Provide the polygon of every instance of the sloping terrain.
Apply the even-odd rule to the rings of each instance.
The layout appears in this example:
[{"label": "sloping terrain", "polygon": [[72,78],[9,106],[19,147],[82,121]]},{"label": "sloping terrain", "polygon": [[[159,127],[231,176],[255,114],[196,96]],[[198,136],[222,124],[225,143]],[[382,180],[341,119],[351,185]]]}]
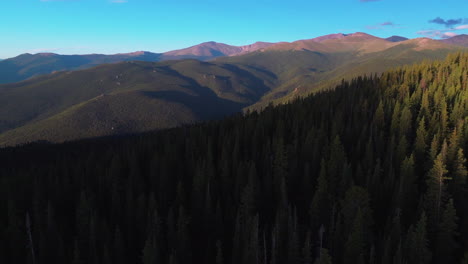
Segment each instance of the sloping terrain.
[{"label": "sloping terrain", "polygon": [[395,42],[399,42],[408,40],[408,38],[400,36],[390,36],[392,37],[384,38],[388,41]]},{"label": "sloping terrain", "polygon": [[[0,149],[0,230],[0,263],[30,264],[34,255],[37,263],[165,264],[255,264],[264,263],[311,264],[385,264],[389,263],[426,264],[468,264],[467,154],[468,150],[468,54],[454,54],[445,60],[398,68],[373,77],[362,76],[349,82],[345,81],[333,90],[303,98],[288,104],[268,108],[261,112],[235,116],[218,121],[132,136],[90,139],[62,144],[37,143],[19,147]],[[29,246],[31,236],[34,240],[35,254]]]},{"label": "sloping terrain", "polygon": [[167,52],[162,55],[161,60],[178,59],[192,59],[207,60],[212,59],[218,57],[229,56],[233,56],[240,55],[255,51],[266,48],[275,44],[271,43],[263,42],[257,42],[253,44],[249,45],[241,46],[234,46],[215,42],[211,42],[207,42],[187,48],[178,50],[172,51]]},{"label": "sloping terrain", "polygon": [[244,56],[224,58],[217,59],[218,62],[227,62],[273,73],[277,79],[273,89],[254,105],[249,108],[260,109],[271,103],[282,103],[300,96],[306,95],[319,90],[328,89],[340,83],[342,79],[351,79],[360,75],[369,74],[379,74],[387,69],[408,64],[413,64],[424,60],[441,59],[451,52],[463,50],[462,47],[446,44],[435,40],[424,38],[415,39],[398,42],[392,42],[362,33],[357,33],[348,35],[335,34],[316,39],[298,41],[290,43],[281,43],[268,48],[263,51],[251,53]]},{"label": "sloping terrain", "polygon": [[447,39],[443,39],[439,41],[445,43],[459,46],[468,47],[468,35],[464,34],[461,34]]},{"label": "sloping terrain", "polygon": [[86,69],[102,64],[115,63],[129,61],[146,61],[153,62],[170,60],[189,59],[208,60],[222,56],[231,56],[244,54],[271,46],[274,43],[258,42],[250,45],[242,46],[233,46],[221,43],[211,42],[207,42],[189,48],[161,53],[154,53],[142,51],[111,55],[94,54],[86,55],[62,55],[51,53],[27,54],[23,54],[16,57],[0,61],[0,84],[11,83],[22,81],[32,77],[51,73],[57,71]]},{"label": "sloping terrain", "polygon": [[0,62],[0,84],[5,83],[11,83],[25,80],[31,77],[51,73],[55,71],[72,70],[88,68],[102,64],[109,63],[113,63],[125,61],[158,61],[161,55],[159,54],[148,52],[135,52],[133,53],[111,55],[94,54],[86,55],[61,55],[50,53],[28,54],[23,54],[16,57],[4,60]]},{"label": "sloping terrain", "polygon": [[42,139],[53,141],[59,141],[98,136],[132,133],[177,126],[198,121],[218,118],[247,109],[261,109],[271,103],[280,104],[321,90],[333,88],[344,79],[349,80],[360,75],[378,74],[390,68],[422,61],[443,58],[450,53],[464,48],[425,38],[393,42],[362,33],[356,33],[351,35],[335,34],[316,39],[299,41],[291,43],[281,43],[240,56],[227,56],[208,62],[193,60],[178,60],[154,63],[148,62],[131,62],[103,65],[90,69],[71,72],[60,72],[30,79],[22,82],[0,86],[0,144],[13,144]]},{"label": "sloping terrain", "polygon": [[139,62],[129,62],[110,65],[103,65],[93,69],[71,72],[62,72],[14,84],[0,86],[0,127],[0,131],[7,132],[0,135],[0,144],[25,142],[40,139],[58,141],[86,137],[139,132],[176,126],[202,120],[215,119],[236,112],[258,100],[269,88],[264,84],[264,80],[272,78],[261,72],[248,72],[236,66],[210,63],[191,60],[159,63]]}]

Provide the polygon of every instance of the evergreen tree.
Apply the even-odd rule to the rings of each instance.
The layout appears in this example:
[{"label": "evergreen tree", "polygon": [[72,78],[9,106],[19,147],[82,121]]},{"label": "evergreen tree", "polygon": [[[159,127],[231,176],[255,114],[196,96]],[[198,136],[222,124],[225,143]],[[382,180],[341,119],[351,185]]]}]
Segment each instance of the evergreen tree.
[{"label": "evergreen tree", "polygon": [[458,218],[457,218],[453,202],[453,200],[449,200],[442,215],[438,230],[436,243],[435,258],[436,263],[456,263],[455,259],[455,252],[457,251],[458,245],[455,238],[459,235],[457,231],[457,224]]},{"label": "evergreen tree", "polygon": [[434,164],[432,168],[429,172],[426,182],[427,186],[426,201],[426,209],[428,213],[429,219],[430,229],[434,230],[439,221],[441,206],[443,202],[445,189],[445,181],[451,178],[446,176],[448,171],[447,171],[444,159],[443,153],[441,152],[434,161]]},{"label": "evergreen tree", "polygon": [[416,225],[411,227],[410,228],[407,235],[407,239],[406,244],[407,252],[406,256],[408,260],[408,263],[421,264],[427,264],[431,262],[432,255],[429,249],[429,245],[427,235],[427,218],[424,212],[423,212],[420,219]]},{"label": "evergreen tree", "polygon": [[312,264],[312,257],[311,253],[312,248],[311,241],[311,236],[310,231],[308,231],[305,238],[304,245],[302,249],[302,253],[303,261],[304,264]]},{"label": "evergreen tree", "polygon": [[363,214],[359,208],[354,221],[353,228],[349,236],[345,246],[345,263],[356,263],[356,260],[361,260],[362,262],[365,258],[366,245],[365,244],[366,239],[364,233],[363,227],[364,223]]},{"label": "evergreen tree", "polygon": [[332,260],[329,254],[327,249],[322,248],[321,250],[320,248],[320,255],[316,260],[314,263],[315,264],[332,264]]}]

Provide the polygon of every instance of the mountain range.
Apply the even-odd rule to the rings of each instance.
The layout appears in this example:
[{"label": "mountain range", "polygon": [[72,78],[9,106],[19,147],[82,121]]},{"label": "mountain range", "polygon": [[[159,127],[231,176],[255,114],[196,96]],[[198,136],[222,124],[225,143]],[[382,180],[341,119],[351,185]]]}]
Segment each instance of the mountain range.
[{"label": "mountain range", "polygon": [[[377,74],[393,67],[415,63],[423,60],[444,58],[448,53],[466,50],[463,46],[463,38],[456,38],[457,45],[425,38],[406,40],[399,38],[383,39],[363,33],[335,34],[293,42],[269,43],[260,42],[247,46],[237,47],[219,43],[209,42],[185,49],[159,54],[145,52],[111,55],[98,55],[68,56],[52,54],[27,54],[0,62],[0,73],[4,76],[15,76],[2,69],[8,63],[17,65],[18,73],[15,78],[36,76],[20,82],[0,85],[0,144],[12,145],[37,140],[45,140],[57,142],[90,137],[136,133],[218,118],[247,109],[261,109],[271,103],[278,104],[325,89],[332,88],[344,79],[351,79],[362,74]],[[57,72],[38,76],[39,72],[44,73],[53,70]],[[80,69],[73,71],[65,71],[68,69]]]},{"label": "mountain range", "polygon": [[[285,42],[276,43],[258,42],[249,45],[241,46],[236,46],[210,41],[186,48],[162,53],[154,53],[146,51],[141,51],[110,55],[97,54],[81,55],[62,55],[51,53],[23,54],[16,57],[3,60],[0,60],[0,84],[18,82],[32,77],[57,71],[87,69],[102,64],[129,61],[148,61],[152,62],[183,59],[195,59],[207,61],[220,57],[244,55],[253,52],[266,49],[270,47],[279,48],[289,45],[288,44],[309,42],[309,46],[304,49],[310,49],[310,42],[323,42],[332,39],[338,40],[345,39],[349,40],[350,35],[356,37],[356,34],[347,34],[338,33],[318,37],[311,39],[289,43]],[[468,35],[460,35],[447,39],[437,40],[443,43],[466,47],[468,47]],[[408,40],[407,38],[399,36],[392,36],[385,39],[374,37],[374,40],[380,40],[380,44],[384,43],[383,41],[396,43]],[[329,50],[334,51],[336,47],[330,47]],[[326,51],[325,47],[322,47],[321,51]],[[380,47],[389,46],[387,44]],[[351,46],[349,41],[347,45]]]},{"label": "mountain range", "polygon": [[460,35],[458,35],[453,37],[441,40],[440,40],[441,42],[450,44],[455,45],[461,46],[468,47],[468,35],[464,34]]},{"label": "mountain range", "polygon": [[211,42],[207,42],[189,48],[162,53],[155,53],[144,51],[111,55],[96,54],[84,55],[61,55],[52,53],[24,54],[0,62],[0,83],[11,83],[25,80],[34,76],[51,73],[55,71],[72,70],[76,70],[90,68],[98,65],[128,61],[149,61],[153,62],[170,60],[187,59],[209,60],[222,56],[233,56],[255,51],[273,45],[272,43],[260,42],[244,46],[233,46],[221,43]]}]

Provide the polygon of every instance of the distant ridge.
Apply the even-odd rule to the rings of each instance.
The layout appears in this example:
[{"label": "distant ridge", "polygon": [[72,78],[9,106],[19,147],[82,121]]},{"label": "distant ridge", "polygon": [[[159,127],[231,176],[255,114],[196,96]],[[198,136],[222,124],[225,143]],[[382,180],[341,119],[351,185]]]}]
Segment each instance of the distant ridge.
[{"label": "distant ridge", "polygon": [[408,38],[400,36],[395,36],[396,35],[386,38],[387,41],[394,42],[399,42],[408,40]]},{"label": "distant ridge", "polygon": [[280,42],[276,43],[262,42],[256,42],[250,45],[236,46],[210,41],[182,49],[160,53],[154,53],[146,51],[140,51],[110,55],[97,54],[79,55],[61,55],[52,53],[24,54],[8,59],[0,60],[0,84],[19,82],[37,76],[65,70],[77,70],[90,68],[98,65],[130,61],[141,61],[154,62],[172,60],[193,59],[207,61],[224,57],[233,57],[261,51],[308,51],[322,53],[352,52],[363,55],[375,52],[383,51],[399,44],[417,44],[415,49],[422,50],[430,47],[435,48],[440,48],[442,43],[464,47],[468,47],[468,35],[461,35],[442,40],[437,40],[428,39],[424,41],[417,39],[409,39],[399,36],[394,36],[384,39],[361,32],[348,34],[340,33],[332,34],[291,42]]},{"label": "distant ridge", "polygon": [[256,51],[274,45],[274,43],[261,42],[257,42],[249,45],[241,46],[234,46],[222,43],[212,41],[203,43],[183,49],[171,51],[167,52],[163,54],[163,59],[185,59],[189,58],[208,59],[212,59],[217,57],[226,56],[234,56]]},{"label": "distant ridge", "polygon": [[396,44],[380,38],[361,32],[356,33],[348,34],[337,33],[339,34],[332,34],[311,39],[301,40],[289,43],[287,42],[283,42],[269,47],[265,50],[298,50],[296,51],[305,50],[319,52],[333,53],[336,52],[348,52],[350,51],[363,53],[382,51]]},{"label": "distant ridge", "polygon": [[460,34],[462,35],[458,35],[447,39],[438,40],[441,42],[445,43],[459,46],[468,47],[468,35],[464,34]]},{"label": "distant ridge", "polygon": [[259,42],[243,46],[233,46],[221,43],[213,42],[207,42],[184,49],[166,52],[167,53],[154,53],[146,51],[140,51],[128,53],[122,53],[111,55],[96,54],[80,55],[61,55],[53,53],[42,53],[34,54],[26,53],[10,59],[0,60],[0,84],[19,82],[35,76],[66,70],[78,70],[92,67],[103,64],[114,63],[129,61],[139,61],[154,62],[170,60],[187,59],[208,60],[224,56],[233,56],[240,55],[266,48],[274,44],[273,43]]},{"label": "distant ridge", "polygon": [[326,40],[333,39],[341,39],[347,36],[347,35],[342,33],[339,33],[335,34],[330,34],[314,38],[312,40],[316,42],[322,42]]},{"label": "distant ridge", "polygon": [[[364,33],[330,35],[320,39],[301,40],[290,43],[285,42],[272,45],[260,43],[239,47],[213,42],[206,43],[172,53],[175,58],[184,54],[196,54],[198,59],[170,60],[162,62],[147,62],[129,61],[150,56],[158,60],[171,57],[166,54],[139,52],[113,55],[128,61],[101,65],[90,69],[75,71],[62,71],[11,84],[0,85],[0,145],[21,143],[37,140],[48,140],[54,142],[90,137],[141,132],[177,126],[200,121],[216,119],[246,109],[261,109],[271,103],[278,104],[324,89],[333,87],[344,79],[348,80],[360,75],[380,73],[390,68],[430,59],[442,59],[449,53],[464,48],[427,38],[421,38],[397,42],[393,42]],[[25,54],[16,59],[26,64],[24,69],[28,69],[27,60],[47,62],[48,67],[62,65],[64,57],[56,54]],[[208,62],[199,59],[224,54]],[[77,56],[76,61],[84,60],[87,56]]]},{"label": "distant ridge", "polygon": [[102,64],[113,63],[125,61],[156,61],[160,60],[161,54],[154,53],[143,51],[137,51],[139,52],[117,54],[113,55],[94,54],[84,55],[61,55],[53,53],[41,53],[35,54],[25,53],[13,58],[7,59],[0,62],[0,84],[5,83],[11,83],[25,80],[34,76],[52,73],[58,71],[83,69],[88,68]]}]

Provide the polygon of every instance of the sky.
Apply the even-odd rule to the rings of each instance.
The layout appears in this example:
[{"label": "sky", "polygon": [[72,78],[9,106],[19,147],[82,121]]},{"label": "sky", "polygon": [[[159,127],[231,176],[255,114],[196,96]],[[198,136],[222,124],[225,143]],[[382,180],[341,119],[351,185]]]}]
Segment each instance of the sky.
[{"label": "sky", "polygon": [[444,38],[460,34],[468,34],[468,0],[238,0],[234,1],[220,0],[0,0],[0,59],[10,58],[23,53],[51,52],[61,54],[88,54],[93,53],[110,54],[140,51],[162,52],[187,47],[208,41],[214,41],[234,45],[245,45],[260,41],[274,42],[307,39],[333,33],[345,33],[364,32],[380,37],[398,35],[410,38],[423,37]]}]

